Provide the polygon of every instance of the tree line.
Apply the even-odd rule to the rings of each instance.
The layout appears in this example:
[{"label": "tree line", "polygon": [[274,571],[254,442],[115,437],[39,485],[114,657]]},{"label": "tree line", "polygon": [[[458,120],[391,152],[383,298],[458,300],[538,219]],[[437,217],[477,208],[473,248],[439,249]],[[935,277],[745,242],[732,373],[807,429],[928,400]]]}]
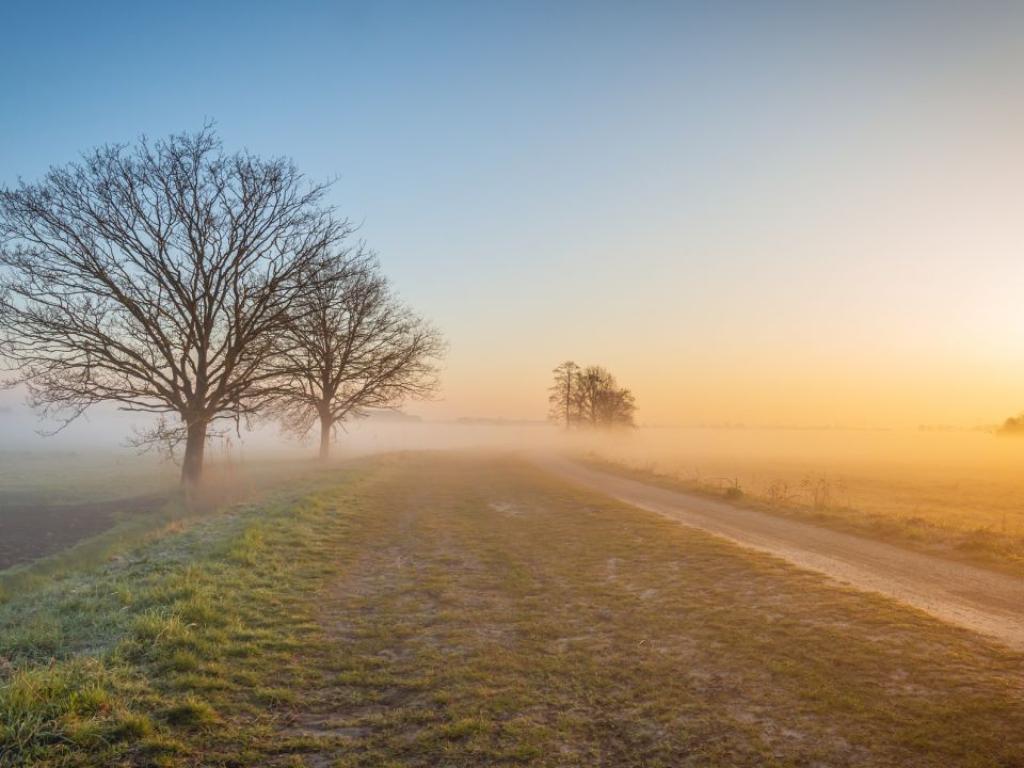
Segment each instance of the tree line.
[{"label": "tree line", "polygon": [[602,366],[590,366],[582,367],[571,361],[566,361],[553,370],[554,379],[549,391],[549,419],[568,428],[577,427],[601,427],[634,426],[635,398],[629,389],[619,387],[614,376]]},{"label": "tree line", "polygon": [[332,436],[340,423],[371,408],[394,408],[406,399],[430,396],[437,386],[437,365],[445,347],[440,333],[396,297],[373,252],[351,240],[355,229],[325,201],[329,185],[308,180],[288,158],[265,159],[247,152],[227,153],[209,125],[198,132],[130,145],[107,145],[84,155],[79,162],[51,169],[40,181],[0,189],[0,355],[12,375],[5,383],[26,385],[30,405],[63,428],[97,402],[114,402],[123,410],[156,414],[155,425],[131,439],[137,447],[183,448],[181,483],[188,489],[200,483],[206,439],[216,430],[270,418],[280,420],[286,430],[302,436],[319,427],[321,457],[327,458]]}]

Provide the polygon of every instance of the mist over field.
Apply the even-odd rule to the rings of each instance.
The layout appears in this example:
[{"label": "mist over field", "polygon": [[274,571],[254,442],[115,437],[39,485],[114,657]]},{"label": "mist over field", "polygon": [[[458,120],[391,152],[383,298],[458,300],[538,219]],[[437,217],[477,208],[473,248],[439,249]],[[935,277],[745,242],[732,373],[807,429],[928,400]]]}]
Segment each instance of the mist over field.
[{"label": "mist over field", "polygon": [[994,0],[906,0],[900,3],[724,2],[397,3],[41,2],[0,6],[0,768],[580,768],[1024,768],[1024,132],[1024,4]]}]

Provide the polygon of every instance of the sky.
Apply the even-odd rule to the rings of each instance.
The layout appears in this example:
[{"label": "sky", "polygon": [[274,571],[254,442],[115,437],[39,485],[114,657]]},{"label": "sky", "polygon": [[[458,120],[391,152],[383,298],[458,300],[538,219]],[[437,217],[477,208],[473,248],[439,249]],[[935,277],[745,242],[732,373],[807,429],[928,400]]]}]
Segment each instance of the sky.
[{"label": "sky", "polygon": [[[229,3],[56,3],[7,1],[0,5],[0,185],[33,178],[97,145],[196,129],[213,119],[227,148],[290,156],[313,179],[335,179],[330,201],[358,225],[404,299],[443,330],[450,344],[439,399],[407,408],[430,419],[464,417],[544,418],[550,370],[564,359],[605,365],[634,390],[643,424],[849,425],[990,424],[1024,407],[1024,2],[889,2]],[[0,407],[22,416],[19,392],[0,393]]]}]

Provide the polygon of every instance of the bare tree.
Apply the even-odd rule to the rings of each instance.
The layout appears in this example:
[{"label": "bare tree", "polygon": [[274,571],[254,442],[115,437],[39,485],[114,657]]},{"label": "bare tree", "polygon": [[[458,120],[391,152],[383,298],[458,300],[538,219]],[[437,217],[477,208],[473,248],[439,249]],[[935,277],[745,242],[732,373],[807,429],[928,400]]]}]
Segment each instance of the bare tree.
[{"label": "bare tree", "polygon": [[634,426],[635,398],[629,389],[616,387],[613,382],[611,387],[604,389],[598,393],[596,410],[597,416],[596,424],[604,426]]},{"label": "bare tree", "polygon": [[635,399],[630,390],[618,386],[614,376],[601,366],[589,366],[582,368],[569,361],[554,369],[555,378],[548,401],[552,404],[551,418],[560,421],[564,418],[567,427],[573,425],[600,427],[633,426]]},{"label": "bare tree", "polygon": [[394,296],[374,254],[361,247],[339,255],[309,276],[314,288],[305,295],[282,340],[282,352],[278,358],[281,386],[275,409],[286,431],[303,437],[319,424],[321,460],[328,459],[332,437],[345,420],[362,416],[370,408],[396,408],[406,400],[428,397],[437,387],[437,362],[445,350],[441,335]]},{"label": "bare tree", "polygon": [[554,380],[552,385],[549,389],[549,418],[553,421],[562,422],[567,429],[579,419],[576,383],[581,368],[571,360],[562,363],[553,370]]},{"label": "bare tree", "polygon": [[137,442],[184,444],[182,484],[189,489],[200,480],[206,437],[216,420],[249,418],[273,396],[271,374],[265,368],[276,338],[302,295],[311,288],[305,276],[351,229],[323,204],[325,185],[308,182],[287,159],[261,159],[248,153],[226,154],[209,125],[201,131],[152,142],[101,147],[66,167],[51,169],[40,182],[0,190],[0,350],[16,373],[11,382],[27,384],[30,404],[65,426],[96,402],[111,401],[123,409],[161,415],[156,427]]}]

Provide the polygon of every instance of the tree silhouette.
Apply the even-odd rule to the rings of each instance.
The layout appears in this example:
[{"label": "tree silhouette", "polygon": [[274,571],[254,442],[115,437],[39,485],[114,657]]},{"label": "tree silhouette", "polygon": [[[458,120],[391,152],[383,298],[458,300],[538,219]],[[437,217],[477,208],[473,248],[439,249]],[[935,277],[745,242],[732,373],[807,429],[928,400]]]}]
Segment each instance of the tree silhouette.
[{"label": "tree silhouette", "polygon": [[553,369],[554,381],[549,390],[549,418],[554,421],[563,423],[567,429],[578,419],[576,397],[576,379],[580,370],[579,366],[571,360],[565,362]]},{"label": "tree silhouette", "polygon": [[436,364],[445,349],[441,334],[395,298],[374,254],[361,248],[332,259],[309,276],[312,289],[302,296],[293,319],[282,336],[283,348],[276,361],[282,381],[274,409],[286,430],[303,437],[319,423],[321,460],[328,458],[331,439],[340,423],[363,414],[367,408],[395,408],[407,399],[428,397],[437,387]]},{"label": "tree silhouette", "polygon": [[10,382],[27,384],[30,404],[65,425],[96,403],[110,400],[124,410],[160,414],[157,426],[138,437],[137,444],[185,445],[181,482],[188,489],[200,482],[206,438],[214,421],[241,420],[257,412],[274,396],[274,380],[266,365],[299,300],[314,287],[306,278],[351,229],[323,204],[325,185],[307,182],[289,160],[260,158],[247,153],[225,154],[210,125],[196,133],[177,135],[164,140],[101,147],[66,167],[52,168],[39,183],[0,189],[0,351],[16,373]]},{"label": "tree silhouette", "polygon": [[632,426],[634,422],[635,398],[629,389],[619,387],[613,375],[603,367],[593,366],[582,368],[570,360],[554,369],[554,384],[549,388],[550,419],[564,424],[567,428],[573,426],[608,427],[615,426]]}]

